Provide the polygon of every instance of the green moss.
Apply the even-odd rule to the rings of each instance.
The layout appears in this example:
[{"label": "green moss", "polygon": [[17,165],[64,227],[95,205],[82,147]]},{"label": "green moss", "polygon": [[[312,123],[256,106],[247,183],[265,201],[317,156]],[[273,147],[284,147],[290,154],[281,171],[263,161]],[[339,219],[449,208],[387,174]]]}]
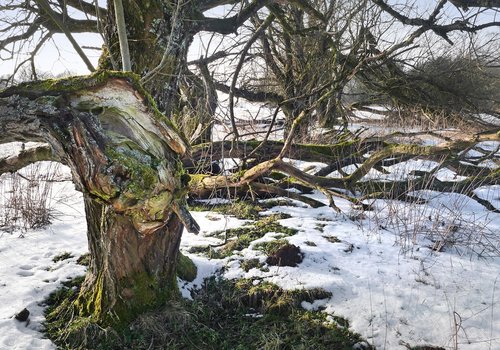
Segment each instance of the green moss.
[{"label": "green moss", "polygon": [[96,321],[100,321],[102,318],[103,288],[103,276],[104,275],[100,274],[94,284],[91,290],[84,292],[80,292],[77,298],[74,303],[74,305],[76,312],[79,316],[89,317],[94,319]]},{"label": "green moss", "polygon": [[128,278],[127,283],[124,287],[129,288],[132,292],[131,303],[124,302],[114,308],[115,315],[110,315],[114,329],[121,329],[138,316],[148,310],[153,310],[162,306],[168,301],[173,301],[179,299],[180,295],[177,284],[176,276],[174,275],[170,281],[160,281],[154,277],[146,273],[142,273]]},{"label": "green moss", "polygon": [[290,243],[287,240],[283,239],[277,239],[279,240],[274,240],[266,242],[261,242],[252,247],[256,250],[258,250],[262,251],[268,256],[274,255],[280,248]]},{"label": "green moss", "polygon": [[[45,302],[47,306],[45,328],[47,335],[61,348],[97,348],[86,343],[90,340],[95,345],[101,344],[99,337],[109,335],[123,330],[133,320],[139,315],[147,311],[159,308],[169,300],[177,300],[180,295],[178,290],[175,276],[169,281],[157,281],[153,276],[143,273],[128,278],[127,282],[123,282],[122,288],[129,290],[129,299],[120,296],[112,307],[113,312],[109,312],[107,296],[103,294],[103,275],[99,275],[92,285],[92,289],[86,291],[80,290],[84,277],[70,281],[55,292],[51,294]],[[85,342],[85,346],[80,345]]]},{"label": "green moss", "polygon": [[204,179],[208,177],[210,177],[210,175],[206,174],[189,174],[189,186],[193,188],[200,187],[204,187],[203,182]]},{"label": "green moss", "polygon": [[181,253],[179,253],[179,255],[177,267],[177,276],[183,280],[191,282],[196,278],[197,274],[197,267],[190,258],[189,258]]},{"label": "green moss", "polygon": [[[346,154],[353,156],[366,153],[366,149],[360,146],[360,139],[352,139],[345,141],[339,141],[333,144],[293,144],[293,151],[298,158],[305,160],[311,160],[312,158],[316,158],[322,161],[338,161],[339,157],[344,158]],[[262,158],[268,159],[274,156],[277,156],[283,145],[283,141],[276,141],[268,140],[266,143],[275,154],[271,154]],[[249,140],[242,143],[239,147],[245,147],[251,150],[258,146],[262,141]],[[209,150],[212,145],[209,142],[192,146],[192,152],[195,153],[208,148]],[[280,180],[281,177],[279,173],[271,172],[271,174],[266,176]]]},{"label": "green moss", "polygon": [[[131,72],[127,72],[107,70],[99,70],[88,76],[77,76],[58,79],[50,79],[23,83],[6,89],[0,92],[0,97],[18,94],[32,99],[49,96],[57,96],[79,92],[102,86],[111,79],[122,79],[127,80],[140,95],[144,97],[144,101],[149,111],[159,120],[163,122],[179,135],[181,135],[172,121],[159,111],[155,102],[152,97],[144,88],[140,82],[140,76]],[[180,136],[183,142],[187,145],[188,141]]]},{"label": "green moss", "polygon": [[73,255],[71,253],[67,252],[64,252],[60,254],[55,256],[52,260],[54,263],[65,260],[72,258],[73,258]]},{"label": "green moss", "polygon": [[71,93],[96,87],[101,86],[112,78],[125,79],[133,83],[134,85],[139,83],[139,75],[129,72],[101,70],[87,76],[77,76],[58,79],[49,79],[37,81],[33,81],[25,82],[0,92],[0,96],[14,92],[21,95],[36,98],[42,96],[54,96],[66,93]]},{"label": "green moss", "polygon": [[121,186],[126,190],[123,194],[127,197],[140,199],[145,197],[152,192],[158,181],[157,171],[156,171],[154,159],[139,152],[135,152],[121,147],[116,149],[110,148],[106,149],[106,153],[115,164],[115,166],[120,166],[125,168],[126,175],[128,176],[128,182],[125,186]]},{"label": "green moss", "polygon": [[217,205],[201,203],[191,203],[188,208],[193,211],[213,211],[221,214],[234,216],[239,219],[257,220],[260,216],[260,214],[263,210],[262,206],[248,201],[236,201],[229,204],[217,204]]},{"label": "green moss", "polygon": [[288,176],[280,172],[275,171],[271,171],[268,175],[266,175],[267,177],[277,181],[280,181],[286,179]]},{"label": "green moss", "polygon": [[214,235],[219,238],[224,239],[228,238],[228,242],[220,248],[204,247],[195,247],[190,250],[191,253],[204,253],[211,258],[221,259],[233,255],[235,251],[240,251],[247,247],[255,240],[264,236],[266,233],[271,232],[279,233],[283,236],[291,236],[299,232],[295,229],[286,227],[278,223],[278,220],[283,218],[283,214],[276,214],[261,218],[260,220],[245,226],[224,231],[215,232]]},{"label": "green moss", "polygon": [[338,142],[332,145],[305,144],[300,144],[299,146],[306,149],[315,154],[329,157],[343,155],[346,153],[346,150],[349,150],[349,154],[353,153],[351,149],[359,144],[359,140],[352,140],[348,141]]}]

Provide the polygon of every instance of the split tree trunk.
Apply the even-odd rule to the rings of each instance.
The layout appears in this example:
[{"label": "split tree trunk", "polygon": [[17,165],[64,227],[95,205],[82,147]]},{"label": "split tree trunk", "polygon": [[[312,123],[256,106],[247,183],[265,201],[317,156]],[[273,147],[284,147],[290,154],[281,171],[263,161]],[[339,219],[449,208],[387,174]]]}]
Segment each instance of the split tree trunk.
[{"label": "split tree trunk", "polygon": [[3,142],[18,141],[45,141],[51,146],[53,158],[69,166],[76,186],[84,195],[91,263],[87,276],[77,299],[71,307],[75,322],[80,317],[103,326],[121,327],[125,325],[139,314],[178,296],[176,281],[176,268],[183,221],[193,230],[197,229],[184,207],[185,194],[179,157],[187,150],[185,144],[167,118],[156,110],[150,98],[140,87],[134,74],[101,72],[88,77],[28,83],[0,92],[0,132]]}]

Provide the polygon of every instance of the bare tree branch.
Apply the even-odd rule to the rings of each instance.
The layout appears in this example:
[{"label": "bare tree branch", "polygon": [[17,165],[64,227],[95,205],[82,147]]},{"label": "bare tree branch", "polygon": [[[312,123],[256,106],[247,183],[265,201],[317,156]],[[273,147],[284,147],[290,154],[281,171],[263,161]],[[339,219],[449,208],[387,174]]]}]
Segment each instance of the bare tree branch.
[{"label": "bare tree branch", "polygon": [[100,7],[93,3],[90,3],[86,1],[82,0],[64,0],[67,6],[70,6],[76,9],[80,10],[89,15],[100,18],[102,20],[106,18],[107,14],[107,10],[104,8]]},{"label": "bare tree branch", "polygon": [[500,0],[450,0],[451,3],[458,7],[462,7],[466,10],[471,7],[477,7],[496,8],[500,8]]},{"label": "bare tree branch", "polygon": [[115,17],[117,25],[117,29],[119,40],[121,57],[122,59],[122,70],[126,72],[127,71],[131,71],[131,64],[130,57],[129,48],[126,30],[126,25],[124,16],[123,5],[121,0],[114,0]]},{"label": "bare tree branch", "polygon": [[271,14],[266,19],[257,29],[252,36],[247,42],[242,50],[241,55],[234,72],[231,84],[229,91],[229,106],[230,118],[233,129],[233,133],[235,140],[239,137],[234,114],[234,92],[240,71],[241,71],[246,55],[253,44],[272,22],[274,20],[275,16]]},{"label": "bare tree branch", "polygon": [[235,33],[237,29],[253,15],[256,11],[270,3],[270,0],[255,0],[239,11],[239,13],[231,17],[225,18],[215,18],[203,17],[202,19],[198,20],[196,24],[197,30],[201,31],[216,32],[222,34],[230,34]]},{"label": "bare tree branch", "polygon": [[47,0],[35,0],[43,10],[50,18],[59,28],[66,36],[75,50],[84,62],[89,70],[89,71],[94,73],[95,69],[90,61],[79,45],[76,41],[71,33],[69,28],[65,26],[55,14]]},{"label": "bare tree branch", "polygon": [[28,165],[38,161],[58,160],[53,155],[51,147],[45,144],[34,147],[27,148],[16,154],[6,157],[0,159],[0,175],[9,172],[15,172],[19,170]]}]

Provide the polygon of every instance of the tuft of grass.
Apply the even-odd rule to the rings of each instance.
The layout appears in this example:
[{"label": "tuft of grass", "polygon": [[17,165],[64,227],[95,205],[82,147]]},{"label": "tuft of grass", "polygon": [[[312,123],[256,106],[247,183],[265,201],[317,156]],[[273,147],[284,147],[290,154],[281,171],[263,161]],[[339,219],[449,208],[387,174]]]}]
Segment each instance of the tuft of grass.
[{"label": "tuft of grass", "polygon": [[82,255],[77,259],[77,264],[88,267],[90,264],[90,253],[86,253]]},{"label": "tuft of grass", "polygon": [[197,202],[191,203],[188,208],[192,211],[213,211],[221,214],[234,216],[239,219],[258,220],[263,209],[261,205],[258,205],[249,201],[235,201],[234,203],[226,204],[208,204]]},{"label": "tuft of grass", "polygon": [[312,303],[314,300],[330,298],[333,294],[320,288],[308,289],[284,290],[276,285],[266,281],[255,284],[254,280],[250,279],[241,279],[235,282],[235,289],[243,293],[239,297],[241,303],[245,306],[255,309],[262,313],[270,312],[271,313],[287,313],[297,309],[303,310],[299,306],[303,300]]},{"label": "tuft of grass", "polygon": [[74,300],[78,294],[80,287],[84,280],[86,276],[79,276],[66,281],[62,282],[61,286],[55,291],[49,294],[49,296],[44,300],[42,304],[47,307],[45,310],[45,315],[47,316],[66,300]]},{"label": "tuft of grass", "polygon": [[265,265],[261,263],[260,264],[260,260],[256,258],[251,258],[253,259],[244,260],[240,262],[240,267],[246,272],[250,271],[253,268],[261,268]]},{"label": "tuft of grass", "polygon": [[70,253],[68,252],[63,252],[63,253],[56,255],[52,260],[54,263],[65,260],[75,257]]},{"label": "tuft of grass", "polygon": [[328,225],[324,223],[318,223],[315,225],[315,229],[322,233],[324,232],[324,228]]},{"label": "tuft of grass", "polygon": [[259,250],[263,252],[268,256],[274,255],[280,248],[290,243],[287,240],[283,239],[279,239],[275,240],[259,243],[254,246],[254,250]]},{"label": "tuft of grass", "polygon": [[297,207],[297,204],[292,201],[293,200],[285,199],[270,199],[272,200],[267,200],[259,202],[259,206],[264,209],[269,209],[278,206],[282,206]]},{"label": "tuft of grass", "polygon": [[36,162],[23,169],[22,171],[10,174],[6,174],[0,178],[0,191],[4,194],[0,198],[0,229],[8,232],[12,232],[16,230],[23,232],[30,229],[40,229],[50,225],[55,218],[60,214],[55,208],[55,204],[63,199],[54,200],[56,194],[53,191],[54,183],[64,181],[60,171],[60,164],[52,162],[46,166],[43,162]]},{"label": "tuft of grass", "polygon": [[328,242],[333,243],[340,243],[341,241],[338,237],[334,236],[325,236],[327,235],[321,237],[325,238]]}]

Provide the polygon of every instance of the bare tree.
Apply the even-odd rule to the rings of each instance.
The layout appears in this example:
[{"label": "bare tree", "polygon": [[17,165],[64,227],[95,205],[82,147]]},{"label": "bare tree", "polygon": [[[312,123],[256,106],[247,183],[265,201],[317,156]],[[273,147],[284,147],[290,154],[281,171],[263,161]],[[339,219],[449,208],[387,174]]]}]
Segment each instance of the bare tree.
[{"label": "bare tree", "polygon": [[[412,17],[380,0],[364,1],[354,5],[350,2],[295,1],[285,4],[262,0],[243,2],[228,0],[163,1],[159,0],[122,0],[130,53],[131,73],[108,72],[121,68],[121,54],[114,5],[109,0],[105,10],[88,1],[8,0],[1,5],[0,49],[3,59],[29,52],[28,58],[20,61],[15,71],[27,63],[34,67],[37,51],[56,33],[63,33],[76,46],[72,33],[95,32],[103,35],[104,47],[97,71],[88,77],[25,83],[0,92],[0,142],[20,141],[45,141],[51,148],[19,155],[14,162],[0,168],[1,173],[40,159],[54,159],[71,167],[75,184],[84,194],[91,261],[87,277],[77,298],[58,309],[53,316],[69,326],[61,331],[62,339],[78,342],[104,327],[121,328],[141,313],[178,297],[175,272],[178,267],[180,237],[183,225],[195,232],[199,229],[184,206],[187,191],[200,195],[207,188],[216,189],[229,188],[283,194],[278,185],[265,182],[263,178],[273,170],[284,172],[299,182],[321,190],[333,200],[334,194],[350,198],[354,203],[360,200],[333,189],[360,190],[373,195],[360,180],[369,170],[394,157],[450,155],[448,161],[459,169],[464,169],[457,160],[459,143],[451,143],[446,147],[417,147],[355,138],[332,145],[309,148],[294,143],[294,136],[312,117],[342,121],[341,95],[347,82],[354,78],[369,79],[379,72],[391,72],[395,58],[408,50],[427,32],[449,41],[453,32],[476,32],[499,24],[495,22],[479,24],[473,21],[482,13],[477,12],[465,21],[442,23],[440,15],[447,1],[440,1],[426,16]],[[193,103],[182,102],[182,89],[204,85],[208,115],[189,125],[188,130],[208,122],[214,107],[214,87],[230,91],[233,96],[249,96],[257,100],[271,100],[288,113],[288,135],[283,143],[253,143],[253,154],[243,154],[243,158],[257,158],[261,161],[230,179],[220,176],[200,176],[188,186],[189,177],[183,173],[181,162],[189,153],[187,140],[172,122],[172,116],[183,116],[184,106],[203,106],[197,97]],[[195,34],[201,32],[232,34],[245,24],[254,28],[238,55],[236,66],[246,64],[248,51],[257,44],[257,57],[264,61],[276,84],[273,90],[245,90],[234,73],[231,86],[211,81],[210,64],[217,64],[220,54],[200,60],[201,79],[188,70],[187,52]],[[312,159],[323,157],[335,166],[359,163],[359,167],[353,174],[336,179],[301,172],[282,159],[304,147]],[[462,171],[475,174],[460,184],[469,189],[481,183],[498,183],[498,172],[471,167]],[[379,21],[384,15],[408,29],[407,34],[387,44],[382,40],[384,29]],[[205,11],[223,5],[234,7],[227,15],[218,18],[206,17]],[[498,133],[490,133],[466,142],[499,138]],[[373,186],[379,195],[385,195],[384,182]],[[193,149],[193,154],[204,151],[206,144]],[[90,71],[85,54],[75,47]],[[70,7],[79,11],[79,16],[72,17]],[[368,158],[362,156],[369,150],[374,153]],[[446,190],[449,184],[445,183],[438,188]],[[230,151],[239,152],[237,145]]]},{"label": "bare tree", "polygon": [[[203,15],[204,11],[228,2],[212,1],[185,2],[181,0],[168,7],[161,1],[122,1],[130,51],[132,73],[109,73],[103,69],[120,68],[120,48],[113,2],[108,2],[107,9],[97,7],[90,1],[59,1],[48,3],[44,0],[31,1],[11,0],[2,4],[0,51],[9,58],[27,52],[32,66],[41,47],[55,33],[99,32],[103,35],[105,46],[97,72],[91,77],[23,84],[1,92],[0,98],[2,142],[38,140],[50,144],[51,153],[42,149],[21,155],[1,169],[0,173],[40,159],[54,159],[71,167],[75,185],[84,193],[91,261],[86,280],[76,300],[55,311],[53,316],[69,327],[62,330],[61,338],[79,343],[86,332],[107,327],[120,328],[147,310],[179,297],[176,279],[181,231],[185,225],[191,232],[198,229],[184,206],[187,181],[180,166],[180,157],[187,152],[187,143],[173,124],[157,107],[169,117],[179,109],[181,77],[186,73],[186,54],[193,37],[199,31],[233,32],[266,3],[258,0],[240,7],[238,13],[225,18],[210,18]],[[85,20],[73,18],[69,6],[88,16]],[[21,60],[15,70],[24,64]],[[141,83],[148,89],[149,93],[141,87]]]}]

